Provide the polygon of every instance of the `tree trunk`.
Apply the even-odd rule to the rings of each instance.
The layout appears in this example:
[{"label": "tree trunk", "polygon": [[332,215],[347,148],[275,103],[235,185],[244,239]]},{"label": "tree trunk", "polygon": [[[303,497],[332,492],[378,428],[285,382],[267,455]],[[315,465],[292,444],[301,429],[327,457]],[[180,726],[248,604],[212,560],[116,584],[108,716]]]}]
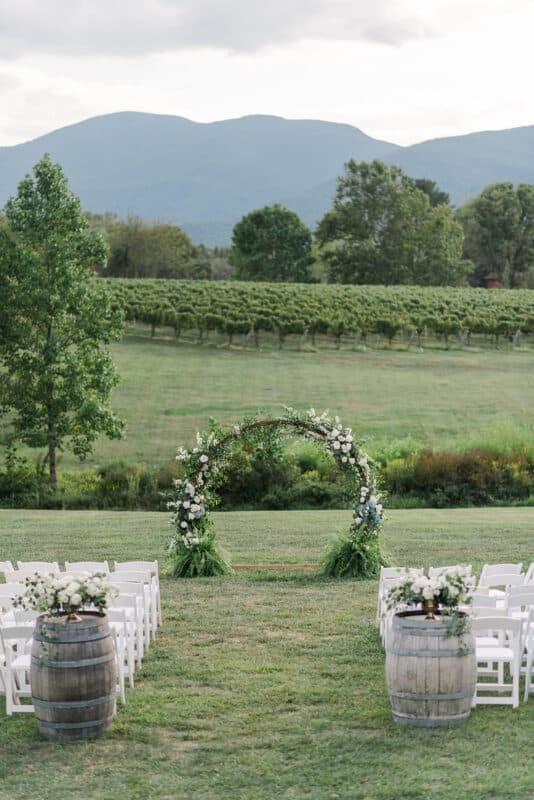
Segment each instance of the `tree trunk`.
[{"label": "tree trunk", "polygon": [[57,490],[57,478],[56,455],[56,446],[50,442],[48,450],[49,473],[50,481],[50,485],[54,494]]}]

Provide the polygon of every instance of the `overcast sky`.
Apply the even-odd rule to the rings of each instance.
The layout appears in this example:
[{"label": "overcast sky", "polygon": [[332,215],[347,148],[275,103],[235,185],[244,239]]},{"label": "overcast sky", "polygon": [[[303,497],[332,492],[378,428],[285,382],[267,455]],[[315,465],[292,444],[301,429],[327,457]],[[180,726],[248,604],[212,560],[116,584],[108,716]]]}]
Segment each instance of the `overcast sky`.
[{"label": "overcast sky", "polygon": [[531,51],[534,28],[534,1],[525,0],[0,0],[0,145],[12,145],[85,118],[121,110],[173,114],[204,122],[260,113],[286,117],[330,120],[353,124],[371,136],[401,144],[474,131],[534,124]]}]

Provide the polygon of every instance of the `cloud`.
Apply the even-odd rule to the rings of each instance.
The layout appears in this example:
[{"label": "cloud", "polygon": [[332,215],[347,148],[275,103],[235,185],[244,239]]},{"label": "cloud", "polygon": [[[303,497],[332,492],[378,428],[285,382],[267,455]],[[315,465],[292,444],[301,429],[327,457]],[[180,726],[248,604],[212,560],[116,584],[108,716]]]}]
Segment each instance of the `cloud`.
[{"label": "cloud", "polygon": [[523,6],[528,0],[485,0],[348,0],[131,0],[126,4],[121,0],[24,0],[3,0],[0,12],[0,51],[4,58],[16,58],[37,52],[81,56],[89,54],[136,57],[166,51],[176,51],[204,47],[240,52],[251,52],[270,46],[278,46],[307,39],[363,41],[394,45],[441,35],[468,23],[474,18],[479,20]]}]

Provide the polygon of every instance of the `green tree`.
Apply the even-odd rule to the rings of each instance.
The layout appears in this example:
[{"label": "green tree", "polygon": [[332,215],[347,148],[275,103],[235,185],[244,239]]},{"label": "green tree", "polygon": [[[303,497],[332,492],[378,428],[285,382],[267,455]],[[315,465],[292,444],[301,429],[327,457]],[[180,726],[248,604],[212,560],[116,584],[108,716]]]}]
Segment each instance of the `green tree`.
[{"label": "green tree", "polygon": [[424,178],[414,180],[415,189],[416,188],[423,192],[428,196],[430,204],[433,207],[440,205],[450,205],[450,199],[449,194],[439,189],[435,181]]},{"label": "green tree", "polygon": [[17,195],[8,201],[5,208],[6,227],[0,231],[0,318],[7,318],[10,324],[0,329],[0,369],[3,373],[0,388],[0,410],[9,414],[15,437],[32,447],[46,447],[51,488],[57,488],[56,453],[67,447],[81,459],[89,455],[99,432],[113,439],[121,436],[123,425],[109,407],[110,392],[119,380],[106,345],[119,337],[122,329],[122,316],[113,310],[107,291],[94,279],[94,268],[105,262],[107,251],[103,239],[89,229],[78,199],[69,189],[61,167],[45,156],[19,185]]},{"label": "green tree", "polygon": [[310,267],[313,261],[311,253],[312,245],[311,233],[295,212],[277,204],[258,209],[244,216],[233,228],[230,261],[236,268],[236,278],[244,280],[298,282],[307,282],[311,280]]},{"label": "green tree", "polygon": [[465,256],[473,261],[476,266],[474,276],[476,282],[481,283],[486,275],[494,272],[506,287],[517,287],[526,282],[528,273],[534,263],[534,184],[519,184],[515,189],[512,183],[502,182],[489,185],[483,189],[478,197],[458,209],[457,216],[465,230]]},{"label": "green tree", "polygon": [[125,222],[116,219],[104,220],[106,236],[109,243],[110,255],[105,274],[116,277],[149,278],[203,278],[210,277],[210,269],[208,259],[193,243],[188,235],[176,225],[166,224],[149,225],[139,217],[129,216]]},{"label": "green tree", "polygon": [[333,208],[325,214],[317,229],[316,237],[328,266],[329,281],[347,283],[448,285],[462,283],[470,266],[462,260],[463,233],[461,227],[455,222],[451,209],[442,203],[432,206],[428,194],[418,189],[414,181],[395,166],[388,167],[378,159],[370,163],[350,161],[346,166],[346,173],[339,178]]}]

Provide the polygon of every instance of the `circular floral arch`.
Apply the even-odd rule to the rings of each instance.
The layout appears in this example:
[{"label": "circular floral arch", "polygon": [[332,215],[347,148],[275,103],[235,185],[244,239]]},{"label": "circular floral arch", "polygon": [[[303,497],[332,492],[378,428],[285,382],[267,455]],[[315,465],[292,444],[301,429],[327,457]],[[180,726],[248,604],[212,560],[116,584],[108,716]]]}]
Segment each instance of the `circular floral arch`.
[{"label": "circular floral arch", "polygon": [[185,475],[174,482],[174,491],[168,506],[172,511],[175,530],[169,544],[169,551],[174,563],[174,576],[189,577],[223,574],[230,570],[228,562],[215,543],[215,532],[207,509],[216,502],[216,475],[229,460],[237,443],[248,443],[251,448],[268,447],[279,442],[282,436],[299,434],[307,439],[321,442],[341,470],[352,477],[353,520],[348,530],[338,536],[331,546],[323,566],[324,573],[331,576],[374,577],[383,563],[378,536],[383,515],[382,506],[375,488],[370,459],[350,428],[343,426],[338,417],[330,418],[328,412],[318,413],[313,408],[303,414],[287,407],[282,417],[248,420],[232,427],[223,427],[212,419],[209,433],[196,433],[196,446],[189,450],[180,447],[177,459],[182,462]]}]

